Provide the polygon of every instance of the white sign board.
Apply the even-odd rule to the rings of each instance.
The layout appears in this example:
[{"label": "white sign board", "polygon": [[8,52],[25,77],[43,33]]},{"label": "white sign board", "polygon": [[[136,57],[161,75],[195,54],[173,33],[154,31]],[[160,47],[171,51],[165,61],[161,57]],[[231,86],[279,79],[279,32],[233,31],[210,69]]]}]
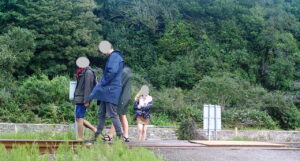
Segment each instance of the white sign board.
[{"label": "white sign board", "polygon": [[215,130],[221,130],[221,107],[218,105],[209,105],[205,104],[203,108],[203,129],[206,130],[214,131]]},{"label": "white sign board", "polygon": [[221,107],[218,105],[210,105],[204,104],[203,109],[203,129],[207,131],[207,135],[208,135],[210,141],[211,136],[211,132],[214,131],[215,140],[217,140],[217,131],[221,130]]},{"label": "white sign board", "polygon": [[74,95],[77,83],[77,81],[70,81],[69,88],[69,100],[73,100],[74,99]]}]

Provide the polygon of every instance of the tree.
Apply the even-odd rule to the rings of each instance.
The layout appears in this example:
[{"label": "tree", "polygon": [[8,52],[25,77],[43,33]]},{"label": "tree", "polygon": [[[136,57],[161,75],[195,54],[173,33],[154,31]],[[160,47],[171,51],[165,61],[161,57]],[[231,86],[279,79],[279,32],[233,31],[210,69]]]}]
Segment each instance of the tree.
[{"label": "tree", "polygon": [[5,71],[7,71],[11,73],[15,73],[19,74],[25,71],[22,69],[27,66],[32,58],[33,58],[36,45],[35,40],[35,35],[29,30],[16,27],[17,28],[13,28],[6,33],[1,36],[0,37],[0,68]]},{"label": "tree", "polygon": [[166,30],[162,38],[158,40],[158,49],[159,57],[162,62],[165,61],[172,61],[176,60],[176,57],[179,56],[185,55],[195,47],[196,43],[192,37],[191,36],[188,29],[188,24],[187,24],[183,22],[171,22],[166,28]]},{"label": "tree", "polygon": [[92,13],[96,6],[93,0],[71,0],[73,1],[65,0],[52,0],[48,1],[44,0],[39,1],[25,0],[23,1],[18,1],[10,6],[13,8],[21,8],[13,12],[23,15],[25,18],[19,21],[13,22],[4,19],[4,22],[9,25],[18,26],[29,29],[36,35],[36,50],[33,58],[30,62],[26,72],[29,73],[35,72],[36,73],[41,71],[51,76],[53,76],[59,73],[67,73],[73,70],[76,58],[85,55],[90,57],[93,56],[97,56],[96,47],[101,37],[99,33],[101,26],[97,24],[100,20]]},{"label": "tree", "polygon": [[[295,72],[295,63],[299,61],[300,52],[297,43],[292,34],[285,32],[281,32],[273,28],[270,28],[263,31],[260,35],[259,40],[259,44],[262,50],[261,61],[261,69],[262,81],[265,86],[271,89],[285,89],[285,90],[289,89],[294,78]],[[288,70],[290,72],[284,72]]]},{"label": "tree", "polygon": [[269,89],[280,89],[287,90],[291,88],[293,84],[293,82],[295,71],[295,66],[294,62],[282,57],[275,59],[275,63],[269,66],[267,74],[265,80],[266,78],[266,85],[267,85]]}]

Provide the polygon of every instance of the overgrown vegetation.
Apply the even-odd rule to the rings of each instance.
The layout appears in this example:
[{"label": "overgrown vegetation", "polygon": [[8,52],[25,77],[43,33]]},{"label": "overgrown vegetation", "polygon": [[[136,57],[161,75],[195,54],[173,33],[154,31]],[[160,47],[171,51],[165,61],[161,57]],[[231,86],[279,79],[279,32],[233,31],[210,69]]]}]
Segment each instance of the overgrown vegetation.
[{"label": "overgrown vegetation", "polygon": [[26,132],[8,133],[1,133],[0,135],[0,139],[23,139],[40,140],[75,140],[76,138],[73,131],[70,131],[61,133],[43,132],[34,132],[36,133],[30,132]]},{"label": "overgrown vegetation", "polygon": [[199,139],[198,137],[199,135],[197,131],[198,128],[197,127],[196,123],[193,119],[189,118],[190,119],[186,119],[182,121],[177,131],[176,132],[176,133],[178,137],[178,139],[183,140],[195,140]]},{"label": "overgrown vegetation", "polygon": [[41,155],[39,154],[39,150],[37,146],[15,146],[11,152],[7,152],[3,144],[0,145],[0,151],[1,161],[18,161],[21,159],[25,161],[48,161],[52,160],[59,161],[66,161],[64,160],[73,161],[77,160],[84,161],[94,161],[92,160],[108,161],[112,160],[117,161],[122,161],[126,160],[137,161],[141,158],[146,161],[163,161],[163,159],[157,157],[150,151],[140,147],[138,148],[132,148],[130,149],[120,141],[116,141],[113,145],[98,143],[94,144],[92,148],[82,147],[78,147],[74,150],[66,144],[61,144],[58,149],[55,155],[50,156],[49,154]]},{"label": "overgrown vegetation", "polygon": [[[156,124],[171,124],[182,121],[190,117],[200,124],[202,120],[202,104],[218,104],[222,106],[223,127],[240,127],[296,129],[300,127],[299,99],[300,61],[300,0],[271,0],[267,1],[255,0],[187,0],[183,1],[169,0],[62,0],[36,1],[32,0],[5,0],[0,2],[0,122],[22,122],[67,123],[73,121],[73,106],[68,99],[68,81],[74,78],[76,57],[85,56],[90,57],[91,65],[97,68],[103,68],[105,60],[96,50],[97,44],[100,40],[105,39],[111,41],[116,49],[120,50],[124,53],[126,62],[134,71],[133,97],[142,84],[147,84],[152,88],[151,93],[154,97],[153,117],[152,122]],[[96,104],[92,103],[86,118],[96,124]],[[133,113],[131,109],[129,116]]]}]

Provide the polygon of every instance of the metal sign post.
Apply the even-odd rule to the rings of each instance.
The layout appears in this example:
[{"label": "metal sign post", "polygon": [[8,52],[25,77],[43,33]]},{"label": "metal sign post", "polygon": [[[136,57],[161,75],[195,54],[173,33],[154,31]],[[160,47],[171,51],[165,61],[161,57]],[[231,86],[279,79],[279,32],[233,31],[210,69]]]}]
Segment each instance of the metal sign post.
[{"label": "metal sign post", "polygon": [[217,131],[221,130],[221,107],[218,105],[214,105],[208,104],[210,105],[204,104],[203,109],[203,129],[208,131],[207,132],[207,134],[210,141],[211,139],[211,132],[214,132],[214,139],[217,140]]},{"label": "metal sign post", "polygon": [[[77,83],[77,81],[70,81],[69,86],[69,99],[70,101],[74,100],[74,95]],[[77,124],[76,119],[76,106],[75,104],[74,111],[74,132],[77,139],[78,136]]]}]

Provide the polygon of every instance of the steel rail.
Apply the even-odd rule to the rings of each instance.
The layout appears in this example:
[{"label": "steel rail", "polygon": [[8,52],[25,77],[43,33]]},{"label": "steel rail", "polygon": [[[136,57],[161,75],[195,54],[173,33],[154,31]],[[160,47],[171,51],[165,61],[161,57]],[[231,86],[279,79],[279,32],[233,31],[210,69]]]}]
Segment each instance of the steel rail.
[{"label": "steel rail", "polygon": [[[160,142],[155,143],[153,142],[149,144],[146,142],[141,143],[132,141],[133,142],[126,143],[126,145],[130,148],[139,147],[143,147],[149,149],[185,149],[206,148],[254,148],[275,149],[286,149],[290,150],[295,149],[300,150],[300,142],[281,142],[280,144],[286,145],[286,147],[282,146],[283,147],[275,147],[260,145],[261,146],[249,145],[212,145],[196,144],[192,144],[192,143],[189,145],[185,144],[179,145],[181,144],[168,144],[164,145],[159,143]],[[15,146],[20,146],[29,145],[27,146],[37,145],[39,148],[41,154],[45,154],[47,153],[52,154],[56,152],[60,144],[64,144],[64,143],[68,144],[71,148],[75,149],[79,147],[88,146],[85,142],[81,141],[71,140],[24,140],[4,139],[0,139],[0,144],[4,145],[7,150],[7,151],[11,151]]]},{"label": "steel rail", "polygon": [[84,141],[68,140],[25,140],[5,139],[0,139],[0,144],[4,145],[7,150],[7,151],[11,151],[15,146],[19,146],[30,145],[28,146],[36,145],[38,146],[41,154],[49,153],[51,154],[55,153],[61,143],[62,144],[67,143],[71,148],[75,148],[78,146],[82,146],[83,142]]}]

